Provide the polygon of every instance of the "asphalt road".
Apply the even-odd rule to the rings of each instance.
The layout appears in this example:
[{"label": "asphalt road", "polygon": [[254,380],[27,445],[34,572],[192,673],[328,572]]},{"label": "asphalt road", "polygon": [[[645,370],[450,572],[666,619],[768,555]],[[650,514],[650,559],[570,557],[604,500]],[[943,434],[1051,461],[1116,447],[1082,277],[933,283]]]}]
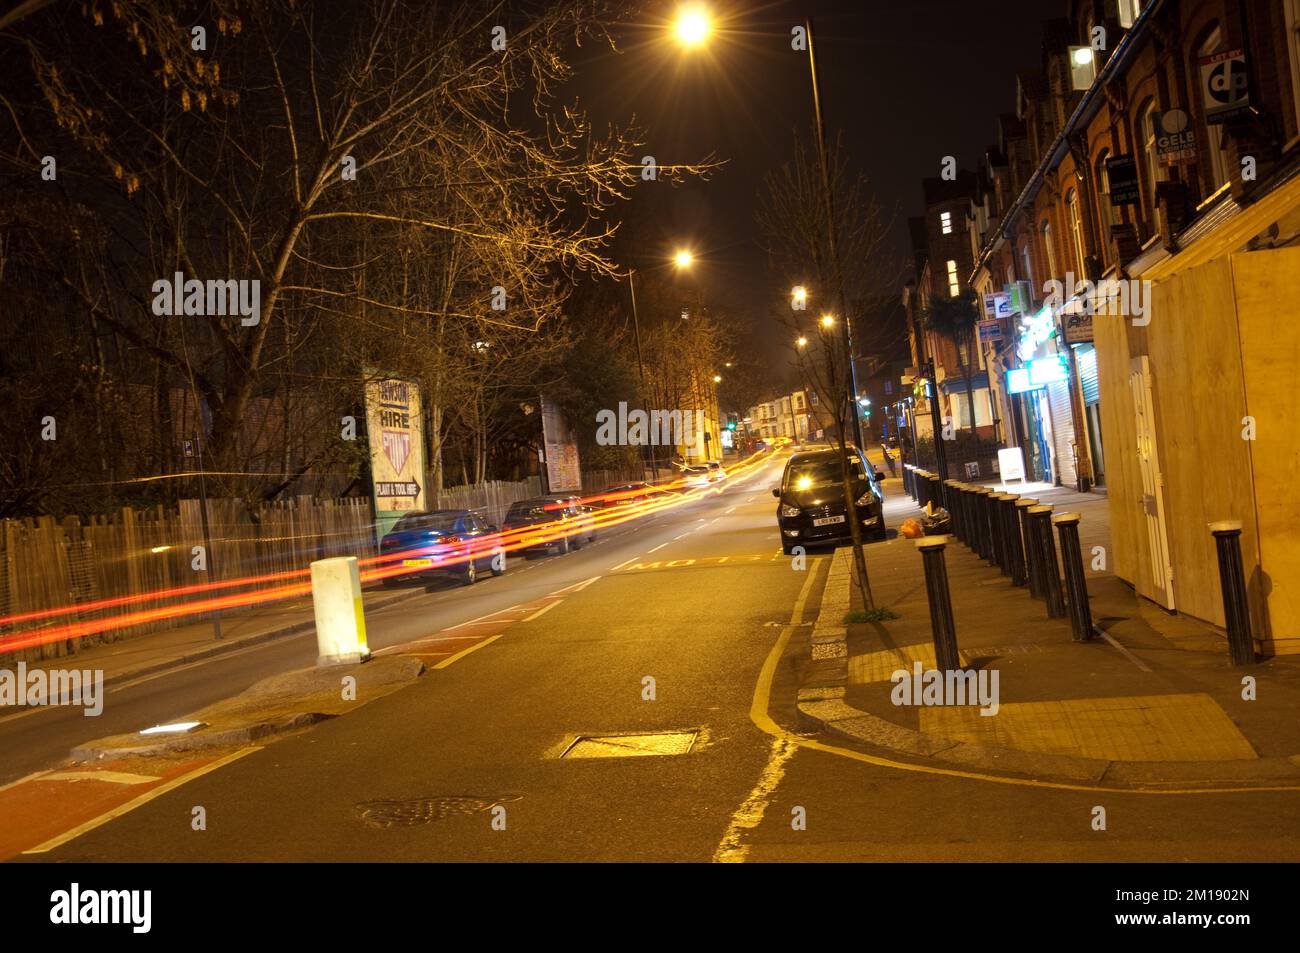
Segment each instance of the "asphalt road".
[{"label": "asphalt road", "polygon": [[[833,738],[801,734],[792,700],[826,566],[816,560],[800,571],[778,552],[769,471],[586,550],[476,589],[392,608],[385,638],[434,633],[446,620],[429,607],[466,598],[467,605],[439,611],[482,614],[497,582],[509,602],[596,578],[538,616],[511,625],[500,638],[394,694],[203,775],[43,855],[45,860],[498,860],[502,861],[609,860],[1268,860],[1300,857],[1300,801],[1293,792],[1220,795],[1101,793],[956,778],[909,766],[865,763],[858,750]],[[637,748],[632,733],[695,733],[689,751],[648,757],[608,757]],[[596,746],[597,758],[562,757],[578,736],[621,736]],[[190,830],[191,810],[206,808],[207,831]],[[1096,806],[1107,808],[1107,830],[1092,829]]]}]

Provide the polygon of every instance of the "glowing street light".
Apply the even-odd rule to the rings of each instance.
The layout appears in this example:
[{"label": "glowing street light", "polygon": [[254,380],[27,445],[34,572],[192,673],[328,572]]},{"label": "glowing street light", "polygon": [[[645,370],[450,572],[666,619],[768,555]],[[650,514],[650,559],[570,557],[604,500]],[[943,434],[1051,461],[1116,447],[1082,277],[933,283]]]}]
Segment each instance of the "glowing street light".
[{"label": "glowing street light", "polygon": [[829,314],[824,314],[821,318],[821,324],[824,328],[828,328],[834,325],[835,321],[834,317]]},{"label": "glowing street light", "polygon": [[808,344],[808,340],[805,336],[801,336],[797,340],[796,344],[798,348],[803,348]]},{"label": "glowing street light", "polygon": [[722,379],[720,375],[715,374],[712,379],[714,383],[721,383]]},{"label": "glowing street light", "polygon": [[807,299],[807,290],[803,285],[793,287],[791,293],[792,299],[797,306],[802,309]]},{"label": "glowing street light", "polygon": [[680,44],[687,48],[696,48],[702,46],[712,33],[712,19],[707,9],[701,6],[695,5],[680,9],[674,22],[674,31]]},{"label": "glowing street light", "polygon": [[674,259],[674,263],[677,267],[682,269],[689,268],[693,265],[694,259],[693,255],[689,250],[683,249],[676,252]]}]

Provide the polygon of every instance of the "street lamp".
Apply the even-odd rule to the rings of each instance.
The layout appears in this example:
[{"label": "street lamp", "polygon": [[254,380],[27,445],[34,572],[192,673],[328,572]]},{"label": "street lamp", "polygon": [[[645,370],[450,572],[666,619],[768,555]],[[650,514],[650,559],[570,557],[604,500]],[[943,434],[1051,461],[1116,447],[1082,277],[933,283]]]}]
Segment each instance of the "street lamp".
[{"label": "street lamp", "polygon": [[674,259],[674,264],[680,269],[688,268],[692,266],[694,259],[693,255],[689,250],[683,249],[676,252]]},{"label": "street lamp", "polygon": [[802,310],[806,304],[807,298],[807,290],[803,285],[793,287],[791,294],[793,303],[796,308]]},{"label": "street lamp", "polygon": [[834,316],[826,314],[821,317],[821,325],[825,328],[829,328],[833,326],[835,322]]},{"label": "street lamp", "polygon": [[688,49],[702,46],[712,33],[712,19],[707,9],[697,4],[679,9],[674,25],[674,30],[680,44]]},{"label": "street lamp", "polygon": [[796,342],[797,347],[801,349],[805,347],[808,343],[808,339],[804,336],[800,336]]}]

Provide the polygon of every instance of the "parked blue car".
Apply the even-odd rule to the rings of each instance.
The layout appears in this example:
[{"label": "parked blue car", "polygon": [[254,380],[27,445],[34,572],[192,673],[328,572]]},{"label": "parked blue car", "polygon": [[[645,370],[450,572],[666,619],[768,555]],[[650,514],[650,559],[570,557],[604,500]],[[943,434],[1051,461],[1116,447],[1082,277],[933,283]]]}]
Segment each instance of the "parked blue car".
[{"label": "parked blue car", "polygon": [[380,542],[380,555],[403,554],[391,562],[382,563],[383,568],[395,568],[399,565],[408,571],[383,578],[384,586],[395,586],[405,581],[448,574],[465,585],[472,585],[483,571],[499,577],[506,571],[506,555],[503,547],[490,538],[500,532],[477,513],[467,510],[439,510],[405,513]]}]

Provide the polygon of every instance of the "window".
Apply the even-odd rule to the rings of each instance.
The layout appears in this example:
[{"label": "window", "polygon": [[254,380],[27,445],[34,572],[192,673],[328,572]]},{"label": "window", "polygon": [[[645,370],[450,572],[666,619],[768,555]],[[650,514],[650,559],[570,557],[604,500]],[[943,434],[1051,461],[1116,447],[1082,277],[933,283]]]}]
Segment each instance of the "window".
[{"label": "window", "polygon": [[942,212],[940,216],[941,229],[943,235],[951,234],[953,230],[952,219],[951,212]]},{"label": "window", "polygon": [[957,264],[955,260],[948,260],[946,264],[947,268],[948,288],[951,297],[957,297],[960,292],[960,283],[957,274]]},{"label": "window", "polygon": [[1139,113],[1141,137],[1144,143],[1144,150],[1145,206],[1148,221],[1151,225],[1149,234],[1153,234],[1155,230],[1154,226],[1156,205],[1155,196],[1157,184],[1159,180],[1159,166],[1157,153],[1156,104],[1154,99],[1147,103]]},{"label": "window", "polygon": [[1300,31],[1300,0],[1287,0],[1285,7],[1285,15],[1286,33],[1290,38],[1289,59],[1294,106],[1297,114],[1297,119],[1300,120]]},{"label": "window", "polygon": [[1033,271],[1030,242],[1026,242],[1021,251],[1022,267],[1022,273],[1026,281],[1028,281],[1031,287],[1036,287]]},{"label": "window", "polygon": [[[1206,159],[1205,167],[1210,179],[1209,192],[1212,193],[1228,181],[1229,160],[1225,147],[1223,124],[1210,124],[1206,123],[1204,136]],[[1207,36],[1198,49],[1198,55],[1204,56],[1217,52],[1222,44],[1220,28],[1216,26]]]},{"label": "window", "polygon": [[1103,251],[1103,257],[1109,261],[1111,227],[1114,223],[1114,211],[1110,201],[1110,189],[1106,161],[1109,156],[1109,151],[1103,151],[1098,157],[1095,168],[1095,177],[1098,206],[1098,218],[1101,230],[1099,243]]},{"label": "window", "polygon": [[1081,279],[1086,275],[1084,246],[1078,192],[1072,188],[1066,194],[1066,203],[1072,240],[1075,252],[1076,279]]},{"label": "window", "polygon": [[1127,29],[1132,27],[1142,7],[1142,0],[1118,0],[1118,19],[1121,27]]},{"label": "window", "polygon": [[1058,268],[1058,262],[1053,242],[1051,226],[1049,222],[1045,219],[1042,224],[1041,229],[1044,247],[1048,263],[1049,274],[1049,278],[1056,278],[1060,276],[1060,272]]}]

